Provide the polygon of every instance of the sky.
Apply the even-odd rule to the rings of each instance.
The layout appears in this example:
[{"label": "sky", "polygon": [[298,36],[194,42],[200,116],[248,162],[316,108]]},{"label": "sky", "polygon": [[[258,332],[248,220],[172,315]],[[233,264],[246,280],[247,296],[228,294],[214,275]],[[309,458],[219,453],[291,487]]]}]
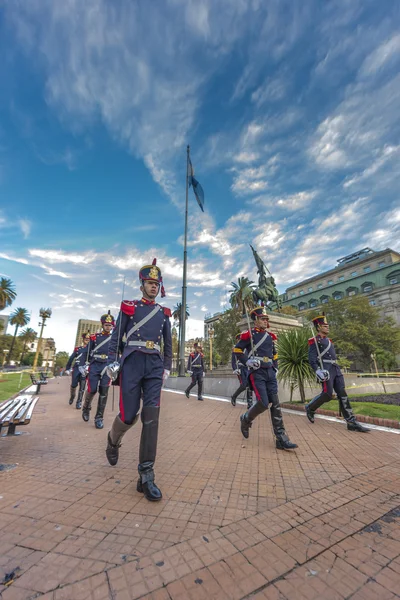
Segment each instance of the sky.
[{"label": "sky", "polygon": [[13,0],[0,7],[0,276],[12,278],[19,296],[5,314],[21,306],[31,311],[31,326],[37,330],[40,306],[53,308],[44,334],[55,338],[58,350],[72,351],[78,318],[97,318],[109,309],[117,316],[125,282],[125,300],[139,296],[138,269],[156,257],[162,271],[167,295],[162,304],[173,308],[181,297],[186,163],[186,147],[189,143],[195,173],[205,192],[205,213],[201,212],[190,191],[188,243],[188,338],[202,335],[204,315],[228,308],[230,282],[244,275],[256,280],[256,270],[249,244],[255,247],[275,277],[279,290],[336,265],[337,259],[367,246],[375,250],[391,247],[399,251],[400,217],[399,186],[400,129],[399,108],[400,86],[400,3],[386,0],[307,0],[92,0]]}]

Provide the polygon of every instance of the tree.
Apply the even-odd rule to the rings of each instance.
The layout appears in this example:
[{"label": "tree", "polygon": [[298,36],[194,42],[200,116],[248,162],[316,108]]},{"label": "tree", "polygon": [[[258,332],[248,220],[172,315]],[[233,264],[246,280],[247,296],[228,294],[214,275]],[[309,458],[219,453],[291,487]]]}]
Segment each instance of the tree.
[{"label": "tree", "polygon": [[375,355],[378,366],[381,367],[384,372],[388,372],[396,367],[396,359],[394,355],[390,352],[386,351],[387,350],[378,349]]},{"label": "tree", "polygon": [[28,324],[30,320],[30,316],[26,308],[17,308],[10,316],[10,324],[15,326],[13,341],[10,350],[8,358],[8,362],[10,362],[12,357],[15,341],[19,327],[24,326]]},{"label": "tree", "polygon": [[292,306],[288,305],[282,307],[280,312],[282,313],[280,314],[285,314],[293,316],[298,316],[299,311],[295,308]]},{"label": "tree", "polygon": [[26,328],[20,333],[19,338],[23,343],[23,348],[21,358],[21,364],[26,351],[27,345],[30,344],[35,341],[37,334],[38,333],[31,328]]},{"label": "tree", "polygon": [[8,278],[2,277],[0,280],[0,311],[9,306],[10,306],[17,296],[13,282]]},{"label": "tree", "polygon": [[[359,295],[338,300],[331,300],[323,306],[330,326],[329,336],[335,344],[336,350],[353,361],[358,358],[365,369],[370,369],[371,363],[371,354],[375,354],[379,350],[389,352],[394,356],[400,352],[400,329],[391,318],[381,314],[379,308],[370,305],[367,297]],[[311,311],[305,314],[308,320],[320,313],[320,311]]]},{"label": "tree", "polygon": [[61,368],[65,368],[67,364],[69,357],[69,353],[65,351],[61,351],[56,354],[55,361],[55,367]]},{"label": "tree", "polygon": [[300,393],[301,402],[305,402],[305,390],[304,388],[306,384],[312,385],[315,381],[315,374],[308,361],[308,340],[310,336],[308,330],[304,328],[297,328],[284,331],[279,334],[277,345],[279,371],[278,376],[279,380],[293,389],[298,388]]},{"label": "tree", "polygon": [[214,323],[213,350],[213,362],[216,362],[217,356],[218,355],[220,364],[226,364],[230,362],[232,349],[236,342],[236,335],[239,331],[238,322],[242,319],[238,309],[231,308],[227,310],[219,320]]},{"label": "tree", "polygon": [[[35,357],[35,353],[26,353],[24,357],[23,361],[21,361],[21,365],[28,366],[33,366]],[[37,365],[38,367],[42,366],[43,360],[43,356],[41,352],[38,354],[38,358]]]},{"label": "tree", "polygon": [[[178,327],[180,327],[181,315],[181,307],[182,305],[179,301],[174,308],[172,314],[174,320],[178,325]],[[190,315],[188,305],[186,305],[185,320],[186,321],[189,317]]]},{"label": "tree", "polygon": [[231,282],[232,289],[230,291],[230,302],[231,306],[239,311],[240,315],[244,314],[246,310],[248,311],[254,307],[254,303],[252,294],[254,287],[254,282],[249,280],[247,277],[238,277],[238,283]]}]

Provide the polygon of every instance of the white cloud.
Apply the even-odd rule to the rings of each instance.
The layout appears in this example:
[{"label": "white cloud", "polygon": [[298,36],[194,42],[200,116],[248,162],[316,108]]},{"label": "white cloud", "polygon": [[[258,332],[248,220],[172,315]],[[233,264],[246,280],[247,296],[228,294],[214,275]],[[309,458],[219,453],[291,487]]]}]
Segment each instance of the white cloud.
[{"label": "white cloud", "polygon": [[29,264],[28,260],[21,258],[11,256],[5,253],[0,253],[0,258],[6,260],[16,262],[27,265]]},{"label": "white cloud", "polygon": [[25,239],[29,237],[31,231],[32,225],[31,221],[30,221],[26,219],[19,219],[18,223],[20,227]]},{"label": "white cloud", "polygon": [[52,276],[56,276],[66,279],[72,278],[70,277],[72,276],[61,271],[57,271],[52,269],[52,268],[45,265],[42,265],[42,267],[45,271],[45,274],[48,275]]},{"label": "white cloud", "polygon": [[47,261],[51,263],[71,263],[77,265],[88,264],[94,261],[97,255],[94,252],[77,254],[78,253],[69,253],[61,251],[53,250],[29,249],[29,255],[35,257],[40,258]]}]

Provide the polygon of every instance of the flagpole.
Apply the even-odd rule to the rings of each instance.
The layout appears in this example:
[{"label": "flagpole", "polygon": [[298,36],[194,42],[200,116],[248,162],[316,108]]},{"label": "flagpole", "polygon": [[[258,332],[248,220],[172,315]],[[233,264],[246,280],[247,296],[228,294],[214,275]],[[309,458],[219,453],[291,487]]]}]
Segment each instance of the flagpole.
[{"label": "flagpole", "polygon": [[186,193],[185,216],[184,247],[183,274],[182,299],[181,304],[180,329],[179,365],[178,376],[185,376],[185,343],[186,315],[187,293],[187,239],[188,217],[188,201],[189,179],[188,175],[189,169],[189,163],[190,147],[188,144],[187,149],[186,183]]}]

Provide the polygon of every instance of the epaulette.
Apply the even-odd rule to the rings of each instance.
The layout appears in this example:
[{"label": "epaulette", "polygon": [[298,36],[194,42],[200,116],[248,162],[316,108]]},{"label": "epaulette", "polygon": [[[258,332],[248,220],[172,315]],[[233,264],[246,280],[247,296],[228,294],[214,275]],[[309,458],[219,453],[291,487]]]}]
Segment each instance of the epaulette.
[{"label": "epaulette", "polygon": [[170,309],[166,307],[163,307],[163,311],[165,316],[170,317],[172,317],[172,313]]},{"label": "epaulette", "polygon": [[194,353],[190,353],[190,355],[193,359],[195,356],[195,354]]},{"label": "epaulette", "polygon": [[233,352],[236,353],[242,353],[243,355],[243,350],[240,348],[234,347]]},{"label": "epaulette", "polygon": [[74,350],[74,352],[77,352],[79,348],[80,347],[75,347]]},{"label": "epaulette", "polygon": [[121,304],[120,311],[129,316],[133,316],[135,312],[136,306],[136,302],[134,301],[128,301],[124,300]]},{"label": "epaulette", "polygon": [[91,341],[96,341],[96,338],[97,334],[92,334],[90,337]]},{"label": "epaulette", "polygon": [[312,337],[308,339],[308,345],[311,346],[314,344],[315,344],[315,339],[316,338]]},{"label": "epaulette", "polygon": [[250,330],[243,332],[240,337],[240,339],[245,341],[250,339],[251,335]]},{"label": "epaulette", "polygon": [[275,334],[271,332],[269,332],[269,334],[272,339],[272,340],[276,341],[278,339],[276,334]]}]

